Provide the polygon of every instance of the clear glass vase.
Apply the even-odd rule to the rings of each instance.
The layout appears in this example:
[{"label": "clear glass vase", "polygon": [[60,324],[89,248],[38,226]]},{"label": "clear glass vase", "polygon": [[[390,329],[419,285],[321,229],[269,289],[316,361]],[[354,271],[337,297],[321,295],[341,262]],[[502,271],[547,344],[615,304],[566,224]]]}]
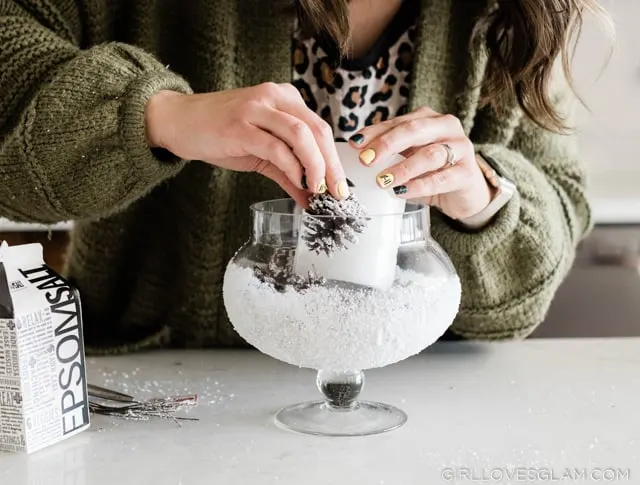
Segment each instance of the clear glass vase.
[{"label": "clear glass vase", "polygon": [[[224,284],[224,300],[228,315],[236,331],[249,343],[267,355],[293,365],[317,370],[317,385],[324,399],[291,405],[280,410],[275,417],[278,426],[302,433],[331,436],[361,436],[393,430],[407,421],[407,414],[392,405],[358,399],[364,385],[364,370],[387,366],[417,354],[436,341],[454,321],[460,302],[460,281],[448,256],[430,236],[428,207],[409,203],[401,214],[369,215],[366,229],[345,248],[330,256],[311,252],[301,237],[310,216],[288,199],[259,202],[251,207],[253,226],[251,237],[238,251],[227,266]],[[325,215],[319,222],[329,227],[338,222]]]}]

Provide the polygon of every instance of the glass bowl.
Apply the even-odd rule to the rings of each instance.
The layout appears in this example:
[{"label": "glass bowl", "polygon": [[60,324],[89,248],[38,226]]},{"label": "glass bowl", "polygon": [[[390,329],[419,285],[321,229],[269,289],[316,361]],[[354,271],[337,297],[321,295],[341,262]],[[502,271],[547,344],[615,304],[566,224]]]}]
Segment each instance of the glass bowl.
[{"label": "glass bowl", "polygon": [[317,370],[317,387],[325,398],[284,407],[276,415],[276,424],[287,429],[308,434],[335,436],[357,436],[379,433],[395,429],[406,422],[407,414],[392,405],[358,399],[364,384],[364,370],[387,366],[417,354],[439,339],[453,321],[458,311],[461,293],[460,281],[450,260],[443,250],[430,236],[428,207],[409,203],[401,214],[369,215],[366,229],[345,249],[329,256],[314,253],[305,245],[302,237],[310,217],[317,223],[332,225],[331,217],[310,216],[288,198],[254,204],[251,208],[253,227],[249,240],[239,249],[226,268],[223,290],[225,307],[233,327],[248,343],[267,355],[293,365]]}]

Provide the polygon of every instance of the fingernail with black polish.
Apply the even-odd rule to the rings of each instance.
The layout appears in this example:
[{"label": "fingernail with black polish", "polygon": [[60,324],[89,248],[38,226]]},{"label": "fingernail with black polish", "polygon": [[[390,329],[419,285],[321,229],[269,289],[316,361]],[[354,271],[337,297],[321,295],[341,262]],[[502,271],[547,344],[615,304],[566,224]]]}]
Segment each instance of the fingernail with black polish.
[{"label": "fingernail with black polish", "polygon": [[307,182],[306,175],[303,175],[301,181],[301,185],[303,189],[307,190],[309,188]]},{"label": "fingernail with black polish", "polygon": [[362,144],[364,140],[364,136],[360,134],[354,134],[349,140],[357,145],[361,145]]},{"label": "fingernail with black polish", "polygon": [[347,178],[346,181],[348,186],[351,187],[355,187],[355,185],[351,180]]},{"label": "fingernail with black polish", "polygon": [[406,194],[408,190],[406,186],[405,185],[401,185],[393,188],[394,193],[397,195],[399,195]]}]

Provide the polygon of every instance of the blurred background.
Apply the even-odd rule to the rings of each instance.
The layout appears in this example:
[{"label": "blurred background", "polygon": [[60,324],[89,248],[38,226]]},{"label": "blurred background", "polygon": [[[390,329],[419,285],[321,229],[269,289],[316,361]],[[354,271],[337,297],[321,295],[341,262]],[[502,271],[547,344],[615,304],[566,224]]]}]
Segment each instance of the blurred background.
[{"label": "blurred background", "polygon": [[[640,139],[640,123],[636,117],[640,111],[640,30],[637,25],[640,14],[640,0],[602,0],[602,5],[608,9],[615,23],[617,37],[609,63],[605,65],[611,46],[602,30],[591,18],[587,18],[573,63],[575,84],[589,109],[579,108],[577,125],[582,153],[591,171],[590,193],[597,227],[581,246],[573,270],[559,291],[546,320],[534,334],[536,338],[640,336],[640,162],[637,155],[636,141]],[[68,236],[68,225],[63,224],[52,228],[16,224],[0,219],[0,238],[12,245],[38,241],[44,245],[46,262],[60,272],[63,268]]]}]

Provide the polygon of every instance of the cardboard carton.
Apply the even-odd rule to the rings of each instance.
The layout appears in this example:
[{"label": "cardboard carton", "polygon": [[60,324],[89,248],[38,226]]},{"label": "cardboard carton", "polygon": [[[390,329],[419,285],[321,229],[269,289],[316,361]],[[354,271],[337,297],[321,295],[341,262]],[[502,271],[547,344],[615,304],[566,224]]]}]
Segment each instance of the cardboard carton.
[{"label": "cardboard carton", "polygon": [[8,247],[4,242],[0,247],[0,450],[34,452],[77,434],[89,427],[90,422],[80,299],[76,289],[44,263],[42,245],[32,244]]}]

